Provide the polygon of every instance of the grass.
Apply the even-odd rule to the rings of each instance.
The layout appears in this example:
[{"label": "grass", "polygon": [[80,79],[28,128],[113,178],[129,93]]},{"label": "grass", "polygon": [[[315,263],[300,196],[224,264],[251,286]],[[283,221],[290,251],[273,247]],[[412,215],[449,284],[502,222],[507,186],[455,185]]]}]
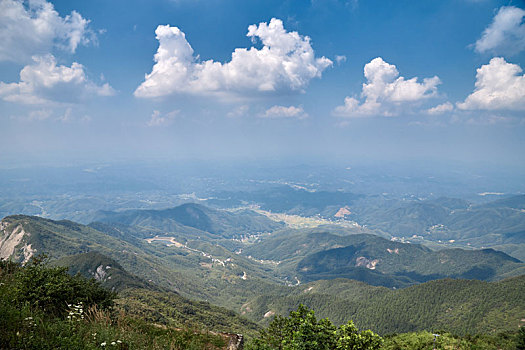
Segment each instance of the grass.
[{"label": "grass", "polygon": [[225,345],[225,340],[220,335],[206,332],[202,333],[191,329],[179,329],[158,325],[128,316],[123,311],[113,314],[109,311],[100,310],[95,306],[81,312],[74,318],[67,319],[56,317],[51,317],[38,310],[32,309],[27,306],[17,310],[4,303],[0,306],[0,312],[3,316],[0,322],[2,330],[0,337],[0,348],[11,349],[149,349],[153,350],[162,349],[196,349],[222,349]]}]

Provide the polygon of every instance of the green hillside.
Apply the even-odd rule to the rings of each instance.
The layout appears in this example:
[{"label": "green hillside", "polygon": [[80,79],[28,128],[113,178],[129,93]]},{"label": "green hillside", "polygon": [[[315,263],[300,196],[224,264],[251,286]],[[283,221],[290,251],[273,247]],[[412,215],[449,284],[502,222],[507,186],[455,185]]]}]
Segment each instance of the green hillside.
[{"label": "green hillside", "polygon": [[[162,260],[156,256],[145,241],[136,239],[131,243],[111,236],[87,226],[64,220],[58,221],[35,217],[16,215],[7,217],[2,220],[3,230],[6,239],[11,240],[16,243],[10,256],[11,260],[20,261],[26,260],[28,250],[31,254],[38,254],[45,253],[53,259],[58,259],[77,254],[86,253],[92,251],[97,251],[118,262],[125,270],[129,271],[147,281],[152,281],[169,289],[179,288],[188,283],[187,289],[197,289],[201,286],[192,287],[192,280],[186,280],[178,278],[178,272],[166,267]],[[17,243],[15,233],[23,231],[25,235],[18,234],[21,240]],[[177,284],[170,282],[177,280]]]},{"label": "green hillside", "polygon": [[429,282],[402,289],[392,290],[382,287],[374,287],[354,281],[343,279],[327,281],[318,281],[292,288],[287,295],[265,295],[257,297],[244,306],[244,314],[251,319],[264,323],[271,319],[268,315],[278,314],[284,315],[303,304],[314,310],[321,317],[327,317],[336,324],[342,324],[351,319],[361,328],[370,329],[381,334],[408,332],[423,330],[443,330],[458,334],[475,333],[495,333],[503,331],[514,331],[525,315],[525,275],[497,282],[487,282],[472,280],[443,279]]},{"label": "green hillside", "polygon": [[[422,252],[414,256],[409,254],[405,256],[405,251],[410,249],[412,245],[399,249],[393,253],[380,251],[380,243],[372,244],[357,243],[346,247],[327,250],[309,255],[298,263],[297,272],[306,280],[324,279],[342,277],[357,279],[373,284],[379,285],[401,287],[405,283],[415,283],[449,277],[485,280],[495,280],[500,279],[506,274],[512,275],[514,270],[521,269],[525,265],[518,260],[503,253],[490,249],[469,251],[458,249]],[[385,278],[397,278],[400,284],[395,285],[379,283],[374,283],[374,279]]]},{"label": "green hillside", "polygon": [[174,246],[162,241],[154,241],[150,243],[137,237],[129,236],[129,232],[125,232],[123,239],[98,231],[91,227],[67,221],[55,221],[37,217],[21,216],[10,216],[2,220],[3,230],[0,242],[5,239],[9,240],[18,237],[16,233],[22,228],[24,232],[19,241],[13,241],[13,250],[10,258],[19,261],[24,260],[24,253],[30,244],[33,254],[45,253],[55,260],[73,255],[96,251],[114,260],[127,271],[132,273],[142,280],[195,299],[205,300],[237,310],[247,299],[265,291],[269,291],[277,285],[284,284],[273,273],[270,267],[234,253],[220,246],[195,237],[191,240],[180,240],[185,246]]},{"label": "green hillside", "polygon": [[392,241],[375,235],[363,234],[354,234],[350,231],[340,228],[328,228],[320,227],[315,229],[279,231],[257,243],[244,248],[242,253],[261,259],[279,261],[276,271],[290,277],[297,276],[301,281],[306,282],[320,279],[349,278],[366,282],[375,285],[381,285],[389,287],[400,287],[446,277],[488,280],[495,280],[520,274],[525,264],[503,253],[490,249],[478,250],[446,249],[435,251],[418,244],[409,244]]},{"label": "green hillside", "polygon": [[192,329],[198,329],[206,331],[233,333],[241,333],[245,335],[253,335],[261,328],[256,323],[245,318],[228,309],[216,306],[204,301],[194,301],[183,297],[176,293],[170,292],[164,292],[147,289],[142,289],[135,288],[131,289],[127,289],[119,293],[119,298],[115,301],[117,306],[131,316],[150,322],[167,325],[174,327]]},{"label": "green hillside", "polygon": [[64,257],[57,260],[53,261],[53,265],[67,267],[69,272],[74,275],[78,273],[89,279],[93,278],[101,283],[106,288],[118,292],[128,288],[146,288],[156,290],[160,288],[139,278],[129,273],[116,261],[95,251],[88,252]]},{"label": "green hillside", "polygon": [[117,306],[128,315],[149,322],[180,328],[197,329],[218,332],[234,332],[246,334],[253,334],[259,328],[256,324],[241,317],[230,310],[215,306],[205,301],[193,301],[173,292],[165,290],[153,284],[144,281],[124,270],[116,261],[96,252],[91,252],[62,258],[52,263],[56,265],[67,267],[69,273],[73,275],[79,273],[88,278],[95,278],[104,287],[118,292],[118,297],[115,301]]}]

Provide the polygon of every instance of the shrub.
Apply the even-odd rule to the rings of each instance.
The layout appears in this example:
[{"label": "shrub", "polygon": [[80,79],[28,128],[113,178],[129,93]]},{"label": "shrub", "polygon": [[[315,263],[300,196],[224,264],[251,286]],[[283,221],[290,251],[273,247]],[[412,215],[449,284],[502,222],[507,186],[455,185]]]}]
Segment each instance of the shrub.
[{"label": "shrub", "polygon": [[47,266],[47,258],[44,254],[32,259],[25,267],[19,268],[14,272],[13,287],[12,295],[15,303],[19,305],[28,304],[31,308],[36,307],[51,315],[60,316],[67,314],[71,305],[76,305],[81,303],[87,307],[95,304],[102,308],[108,308],[112,306],[115,294],[101,287],[100,283],[92,279],[89,280],[79,275],[72,276],[68,274],[66,267],[53,267]]},{"label": "shrub", "polygon": [[517,338],[516,349],[519,350],[525,350],[525,326],[521,326],[518,332]]},{"label": "shrub", "polygon": [[361,332],[356,328],[352,321],[347,324],[337,328],[327,319],[317,320],[313,311],[301,304],[296,311],[292,311],[288,317],[277,316],[273,319],[268,328],[262,331],[259,337],[247,344],[247,350],[359,350],[372,350],[379,349],[383,339],[369,330]]}]

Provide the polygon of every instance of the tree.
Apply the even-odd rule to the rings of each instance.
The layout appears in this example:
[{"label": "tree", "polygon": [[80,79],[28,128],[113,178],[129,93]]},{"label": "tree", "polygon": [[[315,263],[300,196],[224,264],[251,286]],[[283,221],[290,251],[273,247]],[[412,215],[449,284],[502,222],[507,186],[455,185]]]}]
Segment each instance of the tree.
[{"label": "tree", "polygon": [[378,349],[382,343],[382,338],[375,334],[369,330],[361,332],[356,328],[352,321],[338,328],[335,327],[330,320],[326,319],[317,320],[314,311],[301,304],[296,311],[291,311],[289,317],[276,316],[267,329],[261,331],[261,336],[247,345],[247,349],[260,350],[373,350]]},{"label": "tree", "polygon": [[25,267],[17,269],[14,280],[14,302],[20,304],[28,304],[32,307],[38,307],[46,312],[57,316],[66,314],[70,305],[81,302],[86,306],[97,304],[99,307],[106,308],[112,305],[115,294],[101,287],[99,283],[93,279],[88,280],[80,275],[71,276],[67,272],[67,267],[52,267],[47,265],[48,260],[46,255],[41,255],[32,259]]},{"label": "tree", "polygon": [[519,350],[525,350],[525,326],[521,326],[518,332],[517,338],[516,349]]},{"label": "tree", "polygon": [[360,332],[354,324],[351,319],[346,325],[341,325],[337,331],[336,338],[336,350],[372,350],[377,349],[381,346],[383,341],[381,337],[369,330],[367,330]]}]

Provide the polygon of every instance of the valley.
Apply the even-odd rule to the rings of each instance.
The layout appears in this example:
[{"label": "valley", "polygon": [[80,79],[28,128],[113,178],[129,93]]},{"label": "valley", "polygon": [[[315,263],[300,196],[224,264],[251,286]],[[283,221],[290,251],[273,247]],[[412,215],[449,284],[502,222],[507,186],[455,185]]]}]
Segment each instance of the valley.
[{"label": "valley", "polygon": [[[267,324],[273,315],[284,314],[303,304],[315,309],[321,317],[327,317],[337,324],[353,319],[359,327],[369,328],[381,334],[423,330],[436,327],[459,333],[471,331],[486,332],[509,329],[524,317],[525,303],[522,294],[525,264],[518,259],[493,249],[452,244],[462,239],[449,230],[442,234],[445,226],[436,219],[447,220],[451,214],[472,222],[484,213],[483,230],[493,236],[499,233],[502,242],[520,247],[524,244],[522,236],[505,233],[521,229],[525,224],[518,208],[524,197],[517,197],[510,201],[490,203],[478,209],[456,201],[440,200],[442,204],[404,204],[401,208],[388,204],[389,210],[369,212],[348,205],[344,215],[368,220],[366,226],[339,217],[303,216],[291,212],[275,213],[251,206],[233,210],[188,203],[170,209],[105,211],[95,213],[96,220],[88,225],[63,220],[57,221],[31,216],[8,216],[2,220],[0,249],[13,260],[28,261],[28,246],[32,254],[46,253],[58,264],[97,279],[104,285],[134,298],[143,293],[130,290],[151,290],[155,293],[175,293],[183,297],[208,302],[231,310],[256,323]],[[420,223],[433,226],[420,226],[422,240],[410,243],[389,233],[399,229],[372,223],[372,218],[395,214],[401,218],[394,222]],[[484,311],[474,308],[472,316],[464,311],[479,303],[484,305]],[[448,244],[432,241],[433,237],[456,239]],[[492,220],[487,217],[487,208],[495,209],[497,214]],[[513,220],[505,227],[500,226],[502,216]],[[113,259],[113,264],[95,263],[97,259]],[[497,317],[505,300],[505,318]],[[90,268],[78,264],[80,255]],[[332,216],[341,213],[341,208],[334,207]],[[409,311],[398,312],[407,305],[412,305]],[[119,269],[104,269],[116,263]],[[424,317],[419,321],[408,321],[415,317]],[[489,229],[490,225],[499,227],[497,231]],[[427,303],[435,308],[425,311]],[[463,323],[465,317],[475,323]],[[385,313],[393,317],[384,319]]]},{"label": "valley", "polygon": [[[333,188],[348,182],[336,180],[322,188],[314,181],[246,181],[237,179],[228,184],[207,177],[204,183],[217,182],[207,190],[174,194],[165,190],[106,193],[95,191],[90,196],[80,193],[58,196],[46,194],[37,201],[12,201],[2,207],[6,215],[0,222],[0,253],[2,258],[26,264],[45,253],[52,266],[68,267],[70,273],[96,279],[103,286],[118,294],[116,306],[131,317],[180,330],[189,327],[215,332],[242,333],[250,340],[279,316],[285,316],[302,305],[314,310],[319,318],[328,318],[337,328],[352,319],[358,328],[371,330],[382,336],[439,330],[460,336],[474,333],[493,336],[514,330],[525,318],[525,234],[525,195],[488,195],[464,199],[428,193],[420,196],[358,193]],[[200,184],[193,178],[192,187]]]}]

